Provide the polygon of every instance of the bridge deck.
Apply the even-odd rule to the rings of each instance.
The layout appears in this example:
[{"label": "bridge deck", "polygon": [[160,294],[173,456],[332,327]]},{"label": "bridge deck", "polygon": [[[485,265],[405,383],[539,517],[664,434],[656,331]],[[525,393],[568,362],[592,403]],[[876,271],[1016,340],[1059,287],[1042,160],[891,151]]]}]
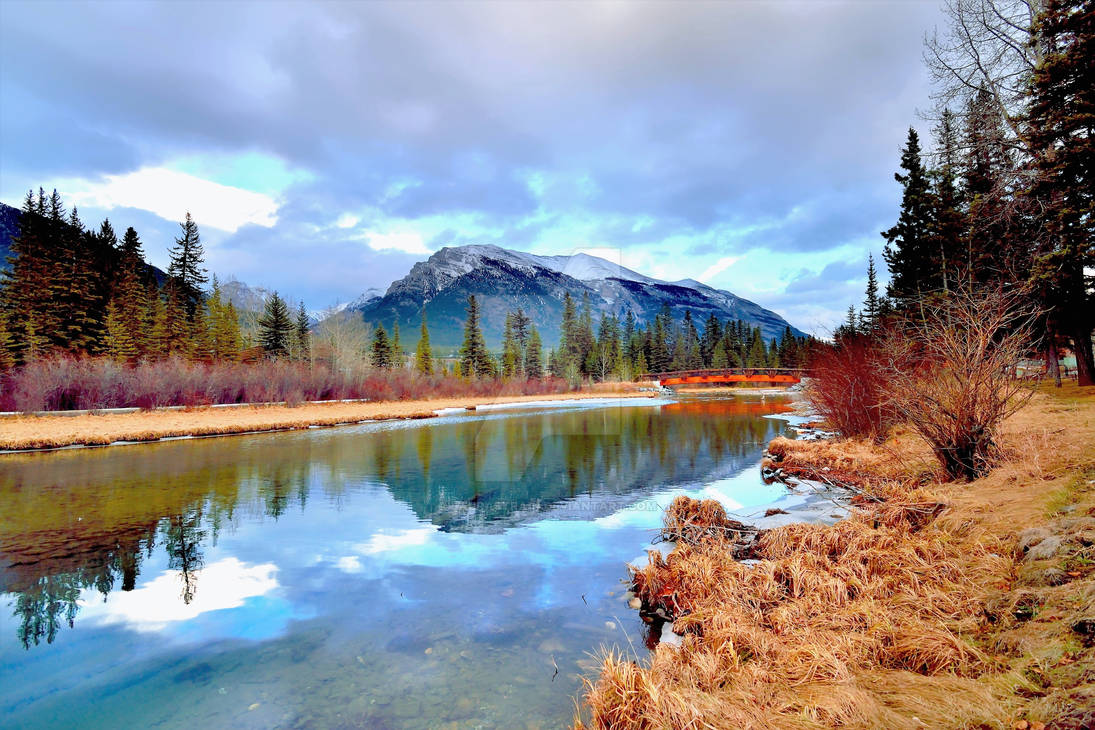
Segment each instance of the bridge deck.
[{"label": "bridge deck", "polygon": [[681,371],[648,374],[647,377],[658,381],[660,385],[668,387],[677,385],[700,384],[735,383],[795,384],[800,382],[803,374],[803,370],[786,368],[731,368],[727,369],[716,369]]}]

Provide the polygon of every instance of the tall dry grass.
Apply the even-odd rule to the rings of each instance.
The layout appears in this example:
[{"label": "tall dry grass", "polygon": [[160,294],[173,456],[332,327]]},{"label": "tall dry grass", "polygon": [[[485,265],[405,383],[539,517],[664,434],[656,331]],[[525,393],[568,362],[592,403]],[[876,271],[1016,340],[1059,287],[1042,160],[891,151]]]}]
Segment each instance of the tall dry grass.
[{"label": "tall dry grass", "polygon": [[466,379],[445,374],[423,375],[409,369],[367,371],[353,374],[333,370],[326,365],[279,361],[263,361],[255,363],[215,362],[192,362],[180,359],[124,365],[107,358],[77,358],[69,356],[46,357],[0,375],[0,410],[25,412],[126,407],[199,406],[216,404],[318,401],[344,399],[387,401],[467,396],[531,395],[568,392],[570,388],[562,379],[522,380]]},{"label": "tall dry grass", "polygon": [[[635,573],[634,587],[646,610],[673,620],[672,629],[685,637],[681,648],[659,647],[645,669],[617,653],[606,655],[600,678],[590,684],[585,699],[592,715],[575,726],[601,729],[815,727],[921,727],[1004,726],[1004,688],[1021,679],[1001,677],[999,691],[990,683],[972,681],[1000,668],[969,640],[982,621],[981,584],[1007,574],[1011,563],[990,536],[942,528],[935,520],[946,502],[920,488],[831,526],[797,524],[762,532],[753,549],[757,562],[746,566],[733,558],[733,550],[713,532],[692,531],[703,539],[680,541],[668,558],[652,551],[649,565]],[[908,702],[896,677],[915,683],[920,704],[916,721],[893,707],[898,700]],[[691,515],[715,511],[697,504],[676,509]]]}]

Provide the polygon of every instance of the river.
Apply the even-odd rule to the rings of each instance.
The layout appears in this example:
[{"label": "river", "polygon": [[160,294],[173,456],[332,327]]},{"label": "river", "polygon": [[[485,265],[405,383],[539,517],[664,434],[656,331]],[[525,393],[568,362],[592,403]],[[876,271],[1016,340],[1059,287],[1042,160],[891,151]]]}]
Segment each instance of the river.
[{"label": "river", "polygon": [[641,659],[646,654],[644,625],[623,600],[625,563],[642,558],[667,506],[675,495],[714,496],[747,517],[786,497],[784,486],[763,484],[757,468],[764,445],[787,426],[769,415],[788,410],[786,398],[767,397],[572,404],[293,432],[0,456],[0,726],[24,728],[181,728],[356,727],[383,728],[554,728],[568,725],[585,676],[595,677],[598,649],[614,646]]}]

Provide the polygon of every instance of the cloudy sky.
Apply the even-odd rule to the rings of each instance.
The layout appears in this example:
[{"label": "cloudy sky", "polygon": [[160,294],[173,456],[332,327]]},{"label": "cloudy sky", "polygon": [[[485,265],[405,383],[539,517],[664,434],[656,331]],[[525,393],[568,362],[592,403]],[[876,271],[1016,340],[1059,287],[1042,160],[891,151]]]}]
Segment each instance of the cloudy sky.
[{"label": "cloudy sky", "polygon": [[666,279],[696,278],[775,309],[804,330],[822,332],[862,297],[867,253],[882,251],[879,231],[893,224],[900,191],[892,176],[907,127],[928,101],[927,77],[921,65],[921,38],[940,20],[936,0],[857,2],[567,3],[561,2],[95,3],[0,2],[0,200],[18,206],[29,187],[57,188],[90,225],[108,215],[117,230],[132,224],[141,235],[153,263],[161,265],[187,209],[201,226],[210,271],[287,293],[318,309],[391,282],[441,246],[487,242],[539,254],[595,250],[642,273]]}]

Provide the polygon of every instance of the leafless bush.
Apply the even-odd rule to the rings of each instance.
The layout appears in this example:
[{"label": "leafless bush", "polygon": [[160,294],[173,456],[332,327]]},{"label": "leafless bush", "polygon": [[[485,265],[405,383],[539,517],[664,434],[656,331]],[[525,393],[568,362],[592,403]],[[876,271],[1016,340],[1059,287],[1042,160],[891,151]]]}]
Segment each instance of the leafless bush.
[{"label": "leafless bush", "polygon": [[997,454],[995,435],[1000,423],[1024,405],[1032,392],[1030,383],[1016,378],[1015,366],[1031,345],[1031,329],[1035,316],[1020,293],[998,290],[958,291],[943,299],[926,300],[916,309],[921,318],[907,321],[889,331],[882,344],[883,359],[881,373],[887,381],[888,403],[927,442],[947,472],[954,479],[974,480],[987,472]]},{"label": "leafless bush", "polygon": [[810,364],[809,398],[815,409],[834,430],[846,438],[867,438],[878,441],[884,438],[896,420],[895,412],[888,402],[885,377],[880,366],[880,356],[877,343],[871,338],[854,336],[843,338],[835,345],[818,349]]}]

